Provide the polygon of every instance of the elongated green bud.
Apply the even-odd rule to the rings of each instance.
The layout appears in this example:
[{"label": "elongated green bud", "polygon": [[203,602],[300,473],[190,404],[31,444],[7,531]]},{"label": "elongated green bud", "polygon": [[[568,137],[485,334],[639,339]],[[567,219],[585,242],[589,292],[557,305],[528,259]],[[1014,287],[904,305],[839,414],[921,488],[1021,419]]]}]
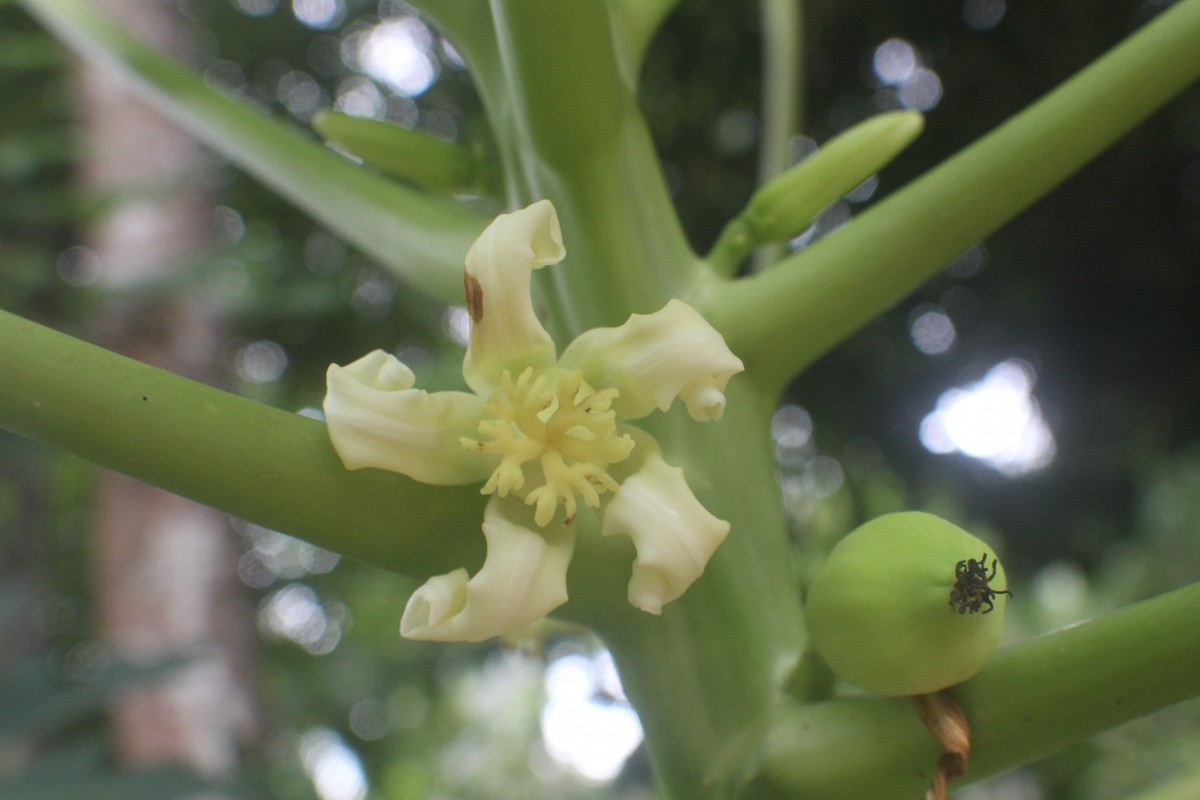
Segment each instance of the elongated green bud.
[{"label": "elongated green bud", "polygon": [[312,123],[317,132],[367,164],[396,177],[406,180],[424,188],[444,192],[482,192],[488,188],[490,171],[484,162],[462,146],[390,123],[333,112],[322,112],[314,117]]},{"label": "elongated green bud", "polygon": [[856,125],[828,142],[809,158],[761,187],[750,200],[742,218],[761,242],[786,241],[804,230],[821,211],[875,174],[911,143],[923,129],[923,115],[914,111],[898,111],[881,114]]},{"label": "elongated green bud", "polygon": [[732,274],[742,260],[758,246],[789,240],[808,227],[821,211],[871,177],[903,150],[923,129],[923,116],[916,111],[899,111],[882,114],[862,122],[829,141],[813,156],[762,186],[751,198],[746,208],[725,226],[706,258],[711,267],[720,274]]},{"label": "elongated green bud", "polygon": [[922,512],[903,512],[878,517],[855,530],[836,545],[809,585],[805,619],[814,646],[838,677],[874,693],[887,696],[926,694],[963,682],[980,670],[995,651],[1002,629],[1008,591],[1004,572],[987,544],[945,520]]}]

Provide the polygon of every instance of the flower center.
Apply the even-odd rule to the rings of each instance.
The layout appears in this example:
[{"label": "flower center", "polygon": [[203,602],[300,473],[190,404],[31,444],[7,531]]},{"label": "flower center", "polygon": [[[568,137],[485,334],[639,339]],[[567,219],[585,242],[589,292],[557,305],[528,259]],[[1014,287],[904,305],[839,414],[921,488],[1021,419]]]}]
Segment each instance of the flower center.
[{"label": "flower center", "polygon": [[[582,372],[555,368],[536,370],[529,366],[514,381],[509,371],[502,372],[500,385],[483,409],[493,417],[482,420],[477,428],[484,440],[462,439],[463,446],[484,453],[501,455],[501,461],[481,490],[483,494],[496,493],[503,498],[510,492],[524,497],[527,505],[535,505],[535,522],[543,527],[551,521],[560,501],[565,509],[565,524],[571,524],[577,512],[576,495],[589,507],[599,506],[599,495],[619,487],[606,468],[627,458],[635,443],[629,435],[618,435],[612,402],[619,394],[617,389],[594,390],[584,382]],[[526,489],[526,464],[530,464],[530,489]]]}]

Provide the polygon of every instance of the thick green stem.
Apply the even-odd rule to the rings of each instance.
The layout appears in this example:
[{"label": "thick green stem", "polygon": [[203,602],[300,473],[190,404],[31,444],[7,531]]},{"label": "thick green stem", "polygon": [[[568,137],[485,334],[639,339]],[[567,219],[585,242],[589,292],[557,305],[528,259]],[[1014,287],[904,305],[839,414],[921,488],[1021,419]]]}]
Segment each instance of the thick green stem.
[{"label": "thick green stem", "polygon": [[[739,778],[744,747],[752,747],[803,644],[802,623],[766,424],[777,397],[757,393],[752,382],[739,376],[729,386],[726,414],[719,423],[697,424],[680,408],[638,422],[657,439],[670,463],[683,467],[690,486],[709,510],[732,523],[732,530],[695,585],[656,618],[634,610],[607,583],[572,583],[572,601],[564,612],[596,629],[612,649],[631,699],[641,715],[652,760],[668,798],[726,797]],[[622,67],[608,5],[587,0],[494,0],[493,7],[503,66],[514,97],[514,117],[507,127],[520,163],[510,183],[517,204],[545,196],[555,203],[563,225],[568,261],[544,278],[549,319],[557,331],[572,334],[591,326],[620,324],[630,312],[656,311],[669,297],[691,296],[701,268],[682,235],[649,135]],[[581,541],[575,561],[591,561],[588,541]]]},{"label": "thick green stem", "polygon": [[734,350],[764,377],[772,376],[780,385],[934,274],[943,264],[1015,216],[1200,77],[1200,0],[1181,0],[1065,84],[975,144],[891,196],[815,246],[780,263],[774,270],[735,282],[714,297],[713,318]]},{"label": "thick green stem", "polygon": [[671,297],[687,296],[700,266],[683,237],[649,133],[636,105],[635,88],[624,79],[607,5],[583,0],[497,0],[493,3],[503,66],[513,99],[514,113],[510,120],[501,120],[501,137],[513,141],[517,164],[509,165],[510,193],[517,206],[545,196],[555,202],[563,227],[568,259],[563,268],[538,276],[540,289],[546,293],[549,326],[566,339],[587,328],[620,324],[630,313],[655,311]]},{"label": "thick green stem", "polygon": [[483,543],[480,531],[483,503],[476,486],[455,489],[435,488],[381,470],[346,471],[332,449],[324,423],[266,406],[131,360],[4,312],[0,315],[0,427],[273,529],[297,535],[319,545],[398,572],[422,577],[482,561]]},{"label": "thick green stem", "polygon": [[[689,484],[709,510],[732,523],[731,531],[706,568],[704,575],[679,599],[667,605],[659,618],[634,610],[621,596],[585,595],[572,588],[574,604],[568,613],[601,633],[619,665],[625,689],[640,714],[646,734],[646,744],[667,798],[728,798],[745,777],[743,772],[805,644],[802,615],[775,479],[775,470],[766,427],[775,399],[758,397],[748,383],[737,378],[730,384],[728,409],[720,422],[698,425],[680,407],[665,415],[656,414],[641,423],[664,445],[667,461],[683,467]],[[612,581],[597,585],[597,591],[611,591]],[[721,458],[719,453],[737,453],[737,458]],[[591,557],[583,550],[575,558]]]},{"label": "thick green stem", "polygon": [[[1001,651],[976,677],[953,690],[971,725],[972,740],[967,779],[980,779],[1051,754],[1079,740],[1171,704],[1200,695],[1200,584],[1195,584],[1090,621]],[[789,705],[780,709],[766,738],[759,773],[747,796],[757,798],[905,798],[919,795],[929,780],[940,751],[918,720],[908,699],[852,698],[811,705]]]},{"label": "thick green stem", "polygon": [[633,108],[633,88],[621,77],[607,4],[581,0],[493,0],[492,7],[496,22],[501,57],[509,91],[518,109],[515,125],[523,140],[549,163],[561,165],[603,149],[612,138],[612,127],[628,116]]}]

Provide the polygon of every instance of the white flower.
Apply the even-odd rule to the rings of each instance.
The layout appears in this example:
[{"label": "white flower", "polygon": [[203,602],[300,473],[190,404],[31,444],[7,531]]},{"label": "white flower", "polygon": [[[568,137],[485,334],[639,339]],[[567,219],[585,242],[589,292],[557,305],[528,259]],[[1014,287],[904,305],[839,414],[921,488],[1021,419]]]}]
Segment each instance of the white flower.
[{"label": "white flower", "polygon": [[603,535],[630,535],[637,551],[628,593],[633,605],[656,614],[696,579],[730,527],[707,512],[688,488],[681,470],[664,463],[651,437],[624,424],[683,399],[693,420],[710,421],[721,418],[728,379],[744,367],[717,332],[689,305],[674,299],[653,315],[633,315],[620,327],[584,331],[557,358],[555,344],[535,316],[530,295],[531,271],[560,261],[565,255],[555,208],[546,200],[495,219],[467,254],[464,279],[467,307],[473,324],[462,373],[472,392],[427,392],[415,388],[412,371],[392,356],[378,350],[345,367],[331,364],[327,374],[326,417],[332,443],[348,469],[375,467],[395,471],[427,484],[454,485],[482,482],[482,493],[492,496],[484,512],[485,564],[473,578],[463,568],[431,579],[409,599],[400,627],[407,638],[476,641],[517,630],[544,616],[567,600],[565,576],[574,548],[574,522],[580,504],[601,510]]}]

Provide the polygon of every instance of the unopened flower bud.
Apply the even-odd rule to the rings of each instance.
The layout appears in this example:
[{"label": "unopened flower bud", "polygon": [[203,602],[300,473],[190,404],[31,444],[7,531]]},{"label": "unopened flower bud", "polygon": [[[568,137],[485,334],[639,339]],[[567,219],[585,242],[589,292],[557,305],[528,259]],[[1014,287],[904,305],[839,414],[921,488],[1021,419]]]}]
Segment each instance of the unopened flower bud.
[{"label": "unopened flower bud", "polygon": [[893,159],[916,138],[923,128],[923,116],[916,111],[896,111],[875,116],[847,130],[824,145],[811,157],[767,183],[754,194],[741,218],[761,242],[786,241],[807,228],[820,212],[872,176]]}]

